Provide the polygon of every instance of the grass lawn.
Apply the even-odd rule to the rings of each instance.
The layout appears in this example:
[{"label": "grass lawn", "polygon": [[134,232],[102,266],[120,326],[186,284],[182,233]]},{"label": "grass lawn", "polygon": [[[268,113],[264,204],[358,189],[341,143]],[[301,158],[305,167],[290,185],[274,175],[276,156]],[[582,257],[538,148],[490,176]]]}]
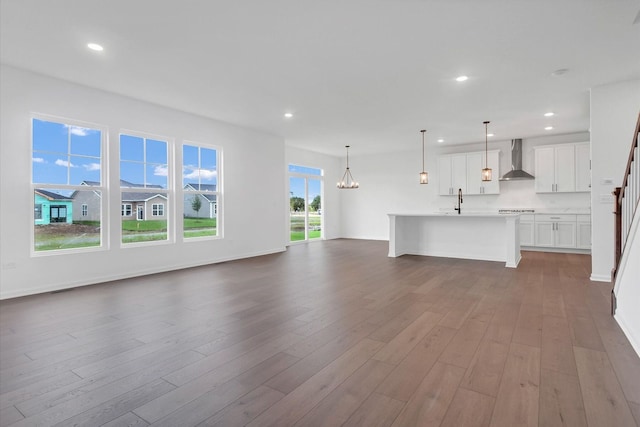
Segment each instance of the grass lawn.
[{"label": "grass lawn", "polygon": [[122,228],[123,234],[128,234],[140,232],[161,231],[167,231],[167,220],[147,220],[143,221],[131,220],[122,220]]},{"label": "grass lawn", "polygon": [[217,218],[201,218],[185,217],[184,220],[184,230],[196,229],[211,228],[216,228],[217,224]]},{"label": "grass lawn", "polygon": [[[304,240],[304,232],[305,222],[304,213],[299,214],[292,214],[290,217],[290,241],[299,241]],[[320,214],[310,213],[309,216],[309,224],[308,239],[317,239],[321,237],[322,218]]]}]

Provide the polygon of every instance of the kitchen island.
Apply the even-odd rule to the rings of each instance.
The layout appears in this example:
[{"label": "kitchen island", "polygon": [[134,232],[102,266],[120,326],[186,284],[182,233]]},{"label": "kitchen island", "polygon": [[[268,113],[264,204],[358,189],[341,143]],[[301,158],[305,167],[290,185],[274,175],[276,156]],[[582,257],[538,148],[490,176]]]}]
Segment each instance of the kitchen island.
[{"label": "kitchen island", "polygon": [[390,214],[389,257],[397,257],[405,254],[506,262],[505,267],[516,268],[520,260],[519,214],[479,213],[446,213],[408,214]]}]

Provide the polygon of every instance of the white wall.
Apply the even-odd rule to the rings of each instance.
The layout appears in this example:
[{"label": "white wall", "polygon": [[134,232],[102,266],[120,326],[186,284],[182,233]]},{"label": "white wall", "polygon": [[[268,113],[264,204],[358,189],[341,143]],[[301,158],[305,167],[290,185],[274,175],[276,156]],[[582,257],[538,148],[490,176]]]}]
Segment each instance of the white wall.
[{"label": "white wall", "polygon": [[610,274],[613,267],[614,249],[614,202],[611,193],[615,188],[621,185],[629,154],[634,130],[640,109],[640,80],[625,82],[591,88],[592,184],[592,196],[591,200],[592,212],[592,280],[610,281]]},{"label": "white wall", "polygon": [[[286,147],[286,164],[293,164],[322,169],[324,173],[324,191],[322,205],[324,224],[324,239],[333,239],[341,237],[340,203],[339,192],[335,185],[343,171],[340,170],[341,163],[339,158],[292,147]],[[285,225],[288,227],[287,219],[289,215],[288,205],[284,207]],[[285,187],[285,197],[289,198],[288,182],[288,178],[286,178]]]},{"label": "white wall", "polygon": [[[149,273],[280,251],[285,249],[285,225],[283,219],[283,208],[286,204],[284,187],[285,177],[285,156],[284,141],[277,137],[81,86],[6,66],[0,68],[0,216],[0,298],[4,298],[71,287]],[[223,152],[223,185],[224,239],[183,242],[179,235],[175,244],[121,248],[119,243],[120,207],[119,191],[109,191],[105,198],[112,214],[108,225],[110,246],[108,250],[69,254],[38,256],[30,256],[30,235],[33,225],[31,210],[33,196],[30,191],[30,113],[47,114],[105,125],[109,130],[108,160],[111,166],[108,180],[112,189],[118,187],[118,134],[121,128],[171,137],[177,142],[187,140],[221,147]]]},{"label": "white wall", "polygon": [[[398,152],[381,155],[361,155],[353,149],[350,155],[350,166],[355,178],[360,182],[360,189],[341,193],[343,237],[354,238],[387,240],[389,231],[387,214],[393,212],[405,213],[414,212],[427,212],[453,208],[457,200],[456,196],[438,196],[438,179],[437,156],[450,153],[484,151],[484,143],[449,146],[428,146],[426,154],[426,168],[429,175],[429,185],[419,185],[419,173],[422,169],[421,148],[418,132],[416,132],[416,150],[409,152]],[[496,210],[502,208],[524,208],[545,209],[576,208],[589,209],[589,193],[535,194],[533,180],[522,181],[500,182],[500,195],[464,196],[462,210]],[[534,146],[589,141],[589,132],[571,134],[523,139],[523,169],[534,174]],[[489,142],[489,150],[500,149],[500,172],[494,171],[494,175],[501,176],[511,169],[511,141]]]}]

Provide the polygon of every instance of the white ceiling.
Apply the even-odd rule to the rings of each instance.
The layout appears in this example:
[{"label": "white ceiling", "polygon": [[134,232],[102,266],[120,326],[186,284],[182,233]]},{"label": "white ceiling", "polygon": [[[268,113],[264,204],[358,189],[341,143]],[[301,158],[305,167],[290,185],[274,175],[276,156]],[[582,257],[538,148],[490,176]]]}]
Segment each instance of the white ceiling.
[{"label": "white ceiling", "polygon": [[[589,87],[640,78],[640,24],[633,24],[640,7],[636,0],[175,0],[1,0],[0,61],[8,64],[173,108],[284,136],[287,144],[333,155],[344,155],[343,146],[350,143],[352,155],[420,148],[420,129],[427,128],[427,142],[434,145],[439,137],[452,144],[484,141],[484,120],[492,120],[489,129],[497,140],[584,131],[589,129]],[[85,48],[90,41],[104,45],[105,50],[99,54]],[[453,78],[464,73],[469,81],[458,84]],[[553,70],[570,69],[565,75],[552,76]],[[557,113],[553,118],[542,117],[547,110]],[[295,113],[292,119],[283,118],[285,112]],[[542,129],[549,124],[555,127],[551,132]]]}]

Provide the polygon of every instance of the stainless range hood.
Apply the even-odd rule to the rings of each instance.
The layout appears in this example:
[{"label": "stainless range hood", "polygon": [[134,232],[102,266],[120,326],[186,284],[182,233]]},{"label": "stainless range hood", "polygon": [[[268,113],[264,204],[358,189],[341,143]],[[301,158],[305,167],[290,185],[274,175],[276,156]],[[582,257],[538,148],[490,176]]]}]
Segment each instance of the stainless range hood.
[{"label": "stainless range hood", "polygon": [[513,139],[511,142],[511,164],[512,170],[507,173],[500,179],[501,181],[520,180],[529,180],[534,179],[534,176],[522,170],[522,139]]}]

